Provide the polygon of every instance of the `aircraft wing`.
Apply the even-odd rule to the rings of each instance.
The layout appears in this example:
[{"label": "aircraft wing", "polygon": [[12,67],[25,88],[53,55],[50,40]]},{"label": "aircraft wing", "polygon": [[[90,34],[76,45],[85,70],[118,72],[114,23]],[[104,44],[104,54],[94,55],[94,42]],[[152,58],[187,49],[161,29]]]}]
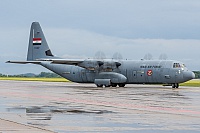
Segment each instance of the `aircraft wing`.
[{"label": "aircraft wing", "polygon": [[27,63],[36,64],[40,64],[42,62],[40,61],[8,61],[5,63],[11,63],[24,64],[29,64]]},{"label": "aircraft wing", "polygon": [[[71,65],[75,65],[85,68],[92,68],[97,65],[101,66],[102,65],[105,63],[109,63],[111,65],[113,62],[114,64],[112,65],[116,65],[116,67],[118,67],[122,64],[120,62],[116,61],[110,61],[112,62],[108,61],[105,61],[103,62],[99,60],[93,60],[77,59],[43,59],[38,61],[51,61],[52,64],[64,64]],[[92,62],[94,63],[91,63]]]},{"label": "aircraft wing", "polygon": [[83,60],[85,59],[45,59],[41,61],[51,61],[52,64],[62,64],[73,65],[77,65],[85,61]]},{"label": "aircraft wing", "polygon": [[78,64],[83,62],[85,60],[83,59],[72,59],[74,60],[70,59],[38,59],[40,60],[32,61],[8,61],[5,63],[11,63],[26,64],[30,63],[35,64],[39,64],[44,61],[49,61],[53,64],[61,64],[74,65],[78,65]]}]

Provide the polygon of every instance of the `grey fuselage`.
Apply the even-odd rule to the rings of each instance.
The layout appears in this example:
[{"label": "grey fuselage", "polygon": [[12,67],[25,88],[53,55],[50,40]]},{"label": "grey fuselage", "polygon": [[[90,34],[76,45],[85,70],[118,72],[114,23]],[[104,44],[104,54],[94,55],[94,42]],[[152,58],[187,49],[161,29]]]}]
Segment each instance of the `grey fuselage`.
[{"label": "grey fuselage", "polygon": [[[52,71],[69,80],[74,82],[81,83],[94,83],[95,79],[112,79],[111,74],[116,73],[125,76],[127,79],[125,83],[126,84],[142,84],[146,83],[153,84],[165,84],[180,83],[185,82],[189,80],[194,78],[194,73],[190,71],[186,68],[184,64],[178,61],[168,60],[140,60],[136,61],[132,60],[122,60],[120,61],[121,65],[119,67],[115,67],[111,65],[106,68],[100,68],[93,70],[91,70],[77,66],[72,65],[58,64],[53,64],[47,61],[45,61],[41,62],[41,65]],[[110,74],[107,78],[104,74],[102,78],[99,76],[103,73]],[[175,64],[179,64],[179,66],[175,67],[173,65]]]},{"label": "grey fuselage", "polygon": [[71,81],[81,83],[93,83],[97,85],[97,87],[103,87],[101,86],[110,87],[108,86],[117,87],[115,86],[123,87],[127,84],[142,84],[146,83],[153,84],[171,84],[173,88],[178,88],[180,83],[193,79],[195,77],[193,72],[189,71],[184,64],[178,61],[168,60],[140,60],[136,61],[132,60],[104,59],[62,59],[53,55],[49,47],[39,22],[33,22],[31,26],[30,33],[28,48],[27,59],[26,61],[7,61],[7,63],[12,63],[25,64],[29,63],[42,65],[43,66],[50,70]]}]

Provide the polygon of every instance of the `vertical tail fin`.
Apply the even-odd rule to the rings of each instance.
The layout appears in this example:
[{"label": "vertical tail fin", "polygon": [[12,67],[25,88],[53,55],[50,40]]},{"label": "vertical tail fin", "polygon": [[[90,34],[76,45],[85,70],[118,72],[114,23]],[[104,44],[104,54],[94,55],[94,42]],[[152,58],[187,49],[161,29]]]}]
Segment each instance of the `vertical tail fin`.
[{"label": "vertical tail fin", "polygon": [[37,59],[46,58],[50,58],[54,57],[50,50],[44,35],[39,23],[37,22],[33,22],[31,26],[29,41],[28,52],[27,57],[27,61],[32,61]]}]

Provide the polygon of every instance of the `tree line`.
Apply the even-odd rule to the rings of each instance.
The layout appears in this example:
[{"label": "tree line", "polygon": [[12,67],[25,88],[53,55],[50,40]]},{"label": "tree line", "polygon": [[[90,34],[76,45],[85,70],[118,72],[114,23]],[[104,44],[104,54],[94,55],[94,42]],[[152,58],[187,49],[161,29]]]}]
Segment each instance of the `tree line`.
[{"label": "tree line", "polygon": [[195,79],[200,79],[200,71],[193,71],[195,75]]},{"label": "tree line", "polygon": [[57,74],[49,72],[42,72],[39,74],[28,73],[24,74],[14,75],[9,75],[1,74],[0,72],[0,77],[36,77],[51,78],[58,78],[62,77]]}]

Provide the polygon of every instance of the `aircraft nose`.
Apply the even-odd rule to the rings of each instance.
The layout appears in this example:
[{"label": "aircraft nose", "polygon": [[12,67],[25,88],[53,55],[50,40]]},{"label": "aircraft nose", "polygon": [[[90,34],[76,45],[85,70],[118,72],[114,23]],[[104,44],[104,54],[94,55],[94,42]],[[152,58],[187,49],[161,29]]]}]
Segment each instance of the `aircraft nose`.
[{"label": "aircraft nose", "polygon": [[195,78],[195,74],[193,72],[189,71],[186,72],[185,71],[183,75],[184,79],[189,80],[190,80]]}]

